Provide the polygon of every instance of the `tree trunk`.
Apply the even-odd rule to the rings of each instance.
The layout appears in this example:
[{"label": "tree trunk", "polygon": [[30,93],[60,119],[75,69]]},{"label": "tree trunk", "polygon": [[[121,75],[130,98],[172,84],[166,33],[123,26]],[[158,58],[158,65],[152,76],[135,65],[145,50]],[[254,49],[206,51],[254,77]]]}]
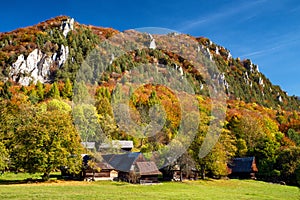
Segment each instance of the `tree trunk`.
[{"label": "tree trunk", "polygon": [[50,177],[50,173],[49,172],[45,172],[42,177],[43,182],[44,181],[48,181]]},{"label": "tree trunk", "polygon": [[184,181],[183,180],[182,168],[180,166],[180,182]]},{"label": "tree trunk", "polygon": [[93,179],[91,180],[95,181],[95,170],[94,167],[92,171],[93,173]]},{"label": "tree trunk", "polygon": [[201,179],[203,179],[204,181],[205,177],[205,165],[201,165]]}]

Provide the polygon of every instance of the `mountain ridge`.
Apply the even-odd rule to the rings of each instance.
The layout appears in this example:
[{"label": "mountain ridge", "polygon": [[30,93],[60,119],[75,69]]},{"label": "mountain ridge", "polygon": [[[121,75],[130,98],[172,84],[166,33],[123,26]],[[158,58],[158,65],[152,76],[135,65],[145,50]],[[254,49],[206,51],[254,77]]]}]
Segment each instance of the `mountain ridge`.
[{"label": "mountain ridge", "polygon": [[[80,24],[70,17],[66,16],[59,16],[34,25],[18,29],[8,32],[0,33],[0,54],[1,80],[4,81],[10,80],[24,85],[28,85],[32,82],[52,83],[56,80],[63,80],[68,77],[74,79],[72,72],[77,70],[83,60],[94,47],[101,41],[120,32],[111,28],[98,27],[90,25]],[[252,63],[250,59],[241,60],[237,58],[232,57],[229,50],[221,46],[214,43],[206,37],[194,37],[199,43],[199,48],[206,54],[208,58],[216,63],[221,73],[216,76],[224,83],[228,96],[232,99],[243,100],[247,102],[255,102],[265,106],[274,108],[279,105],[291,109],[299,109],[300,104],[298,98],[294,96],[291,97],[277,85],[273,85],[269,79],[263,74],[259,70],[258,66]],[[76,65],[75,67],[70,65]]]}]

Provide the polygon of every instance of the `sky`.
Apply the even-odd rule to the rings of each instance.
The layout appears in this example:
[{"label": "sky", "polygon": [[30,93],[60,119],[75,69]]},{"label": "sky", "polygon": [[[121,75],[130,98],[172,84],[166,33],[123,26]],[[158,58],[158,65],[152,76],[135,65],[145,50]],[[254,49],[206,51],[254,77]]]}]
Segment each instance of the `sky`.
[{"label": "sky", "polygon": [[233,57],[248,58],[252,60],[273,84],[278,85],[290,95],[300,96],[300,1],[296,0],[212,0],[186,0],[182,1],[166,0],[155,1],[143,0],[120,1],[112,0],[66,0],[38,1],[31,0],[23,1],[12,0],[1,2],[0,23],[0,32],[5,32],[13,30],[20,27],[24,27],[36,24],[59,15],[65,15],[70,16],[80,23],[113,28],[121,31],[129,29],[145,27],[158,27],[171,29],[182,33],[186,33],[195,36],[203,36],[209,38],[214,42],[230,50]]}]

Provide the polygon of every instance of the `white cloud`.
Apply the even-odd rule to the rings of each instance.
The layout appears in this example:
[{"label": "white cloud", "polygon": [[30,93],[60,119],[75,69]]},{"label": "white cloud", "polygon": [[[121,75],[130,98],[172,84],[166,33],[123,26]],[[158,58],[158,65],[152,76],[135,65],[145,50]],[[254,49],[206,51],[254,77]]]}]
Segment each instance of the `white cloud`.
[{"label": "white cloud", "polygon": [[257,57],[275,52],[286,48],[287,50],[290,45],[295,45],[295,44],[300,42],[300,37],[299,35],[294,33],[295,32],[291,32],[284,35],[281,35],[276,37],[268,38],[269,44],[267,45],[265,44],[263,49],[260,49],[252,51],[239,56],[243,58],[252,57]]},{"label": "white cloud", "polygon": [[[229,4],[224,8],[220,9],[223,10],[218,12],[216,9],[216,13],[212,13],[206,16],[200,16],[198,19],[186,21],[182,23],[181,27],[179,27],[179,31],[184,32],[188,31],[192,29],[200,27],[201,25],[208,24],[231,17],[246,11],[253,7],[257,6],[267,1],[268,0],[258,0],[256,1],[251,1],[250,3],[247,1],[243,1],[243,3],[239,5],[234,6],[236,5]],[[251,17],[247,16],[245,20],[255,17],[255,13],[253,12],[256,10],[251,10]],[[239,19],[239,16],[235,18]]]}]

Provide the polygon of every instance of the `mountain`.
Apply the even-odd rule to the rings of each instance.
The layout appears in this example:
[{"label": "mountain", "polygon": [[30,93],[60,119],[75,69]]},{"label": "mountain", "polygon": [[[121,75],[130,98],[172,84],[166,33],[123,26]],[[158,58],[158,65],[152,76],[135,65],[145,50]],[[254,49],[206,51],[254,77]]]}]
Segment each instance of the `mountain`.
[{"label": "mountain", "polygon": [[[113,29],[80,24],[70,17],[60,16],[35,25],[0,34],[0,155],[7,155],[11,161],[7,164],[7,158],[0,160],[0,169],[7,166],[13,169],[30,170],[32,165],[39,166],[37,158],[44,160],[45,148],[49,144],[46,138],[55,140],[57,134],[64,135],[67,126],[78,140],[95,143],[95,146],[110,140],[132,140],[136,151],[140,151],[146,154],[155,152],[153,159],[159,164],[179,165],[184,167],[193,166],[205,174],[215,177],[227,176],[227,164],[233,157],[256,156],[259,172],[257,177],[270,181],[285,181],[290,184],[299,184],[300,176],[299,158],[300,152],[300,136],[299,99],[284,92],[279,86],[273,85],[267,77],[259,71],[259,67],[248,59],[244,60],[232,57],[229,50],[203,37],[194,37],[184,34],[170,33],[164,36],[153,35],[132,30],[121,32]],[[211,95],[215,93],[226,100],[226,108],[218,105],[223,103]],[[198,70],[195,66],[195,58],[203,61]],[[125,51],[120,50],[116,45],[124,45]],[[212,149],[202,151],[208,143]],[[220,85],[225,93],[217,93]],[[173,44],[178,46],[177,51],[173,49]],[[182,55],[180,50],[186,50],[186,54]],[[198,58],[199,51],[204,55]],[[159,48],[165,44],[167,48]],[[217,138],[216,143],[210,143]],[[218,137],[212,134],[219,133]],[[203,155],[200,159],[200,151]],[[182,151],[183,146],[187,148]]]},{"label": "mountain", "polygon": [[[0,76],[2,81],[9,80],[24,85],[28,85],[32,82],[52,83],[59,80],[64,80],[67,78],[74,80],[76,72],[87,55],[103,40],[110,37],[120,32],[111,28],[106,28],[83,25],[78,23],[71,18],[66,16],[60,16],[32,26],[18,29],[10,32],[0,33],[0,63],[1,71]],[[295,96],[291,97],[278,86],[272,84],[269,79],[259,71],[258,65],[252,63],[250,59],[242,60],[231,56],[230,51],[223,47],[214,43],[207,38],[203,37],[194,38],[199,42],[199,47],[205,51],[210,59],[216,63],[221,74],[216,74],[220,80],[224,82],[227,95],[232,99],[242,100],[246,102],[255,102],[261,105],[273,108],[280,106],[287,109],[299,109],[299,101]],[[174,62],[183,65],[182,61],[173,59]],[[168,52],[161,52],[169,57]],[[187,69],[183,68],[183,72],[187,73]]]}]

